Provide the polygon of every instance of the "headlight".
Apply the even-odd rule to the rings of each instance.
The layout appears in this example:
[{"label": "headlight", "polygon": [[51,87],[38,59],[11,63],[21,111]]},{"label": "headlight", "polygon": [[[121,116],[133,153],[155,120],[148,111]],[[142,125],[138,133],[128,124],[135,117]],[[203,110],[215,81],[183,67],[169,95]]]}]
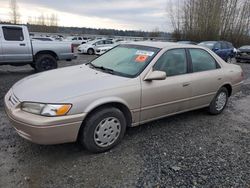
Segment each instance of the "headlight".
[{"label": "headlight", "polygon": [[54,117],[57,116],[62,116],[67,114],[71,108],[73,106],[70,104],[44,104],[28,102],[25,102],[21,104],[21,108],[23,111],[39,115],[46,116]]}]

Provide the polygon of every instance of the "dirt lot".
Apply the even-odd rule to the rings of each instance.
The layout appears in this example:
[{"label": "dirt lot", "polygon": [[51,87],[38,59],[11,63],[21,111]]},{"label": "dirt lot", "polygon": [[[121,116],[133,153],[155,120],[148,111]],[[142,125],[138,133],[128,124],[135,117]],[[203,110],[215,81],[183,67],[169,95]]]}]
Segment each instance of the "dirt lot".
[{"label": "dirt lot", "polygon": [[[242,92],[231,98],[228,106],[220,116],[210,116],[205,109],[191,112],[157,121],[135,128],[129,128],[121,144],[109,152],[96,155],[88,153],[77,144],[67,144],[51,146],[41,146],[28,142],[17,135],[7,119],[3,107],[3,97],[10,87],[17,81],[24,77],[35,73],[29,66],[20,67],[0,66],[0,187],[56,187],[60,188],[67,187],[250,187],[250,64],[240,64],[244,69],[246,80]],[[59,66],[68,66],[86,62],[92,60],[93,56],[81,55],[78,59],[71,62],[61,62]]]}]

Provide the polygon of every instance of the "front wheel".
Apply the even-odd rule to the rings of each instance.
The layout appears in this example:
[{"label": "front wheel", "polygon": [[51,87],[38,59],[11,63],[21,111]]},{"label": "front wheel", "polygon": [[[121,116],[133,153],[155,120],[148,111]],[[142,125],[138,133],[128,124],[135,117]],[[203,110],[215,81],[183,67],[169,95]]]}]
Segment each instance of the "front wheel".
[{"label": "front wheel", "polygon": [[126,120],[123,113],[118,109],[117,108],[109,107],[111,108],[106,108],[98,110],[87,119],[80,132],[79,138],[80,143],[88,150],[92,152],[97,153],[104,152],[112,148],[118,144],[122,139],[125,133],[126,129]]},{"label": "front wheel", "polygon": [[221,113],[224,109],[226,106],[228,99],[228,90],[224,87],[222,87],[217,93],[210,105],[209,108],[210,115],[211,114],[216,115]]},{"label": "front wheel", "polygon": [[87,53],[90,55],[94,55],[94,53],[95,53],[93,49],[88,49]]}]

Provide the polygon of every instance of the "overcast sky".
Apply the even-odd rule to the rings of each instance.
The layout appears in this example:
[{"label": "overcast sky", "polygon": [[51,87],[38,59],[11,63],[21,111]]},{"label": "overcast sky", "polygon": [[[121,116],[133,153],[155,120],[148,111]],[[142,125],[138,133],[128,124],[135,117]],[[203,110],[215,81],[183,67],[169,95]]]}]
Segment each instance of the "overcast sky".
[{"label": "overcast sky", "polygon": [[[59,26],[76,26],[80,27],[105,28],[135,30],[141,30],[150,31],[157,27],[162,31],[171,31],[171,27],[166,12],[167,0],[70,0],[17,0],[19,9],[23,23],[27,23],[28,17],[39,17],[42,13],[45,15],[56,13],[59,19]],[[9,20],[9,0],[0,0],[0,20]]]}]

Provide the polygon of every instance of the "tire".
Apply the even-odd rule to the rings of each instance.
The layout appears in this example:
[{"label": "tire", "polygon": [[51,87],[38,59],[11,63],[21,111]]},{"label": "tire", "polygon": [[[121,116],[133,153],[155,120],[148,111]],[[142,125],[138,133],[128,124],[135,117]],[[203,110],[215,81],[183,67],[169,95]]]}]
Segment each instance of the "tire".
[{"label": "tire", "polygon": [[33,69],[35,69],[35,65],[36,64],[33,63],[29,64]]},{"label": "tire", "polygon": [[90,55],[94,55],[94,51],[91,47],[90,49],[88,49],[87,53]]},{"label": "tire", "polygon": [[119,109],[112,107],[108,108],[104,108],[97,111],[88,118],[87,119],[85,123],[81,129],[79,135],[79,140],[82,145],[88,150],[91,152],[95,153],[99,153],[104,152],[109,150],[118,144],[122,139],[125,133],[126,129],[126,120],[124,115]]},{"label": "tire", "polygon": [[210,104],[209,109],[209,113],[213,115],[217,115],[221,113],[223,111],[227,104],[228,100],[228,90],[224,87],[222,87],[217,93],[216,95]]},{"label": "tire", "polygon": [[38,55],[37,59],[36,57],[35,65],[35,69],[37,72],[41,72],[49,70],[56,69],[58,67],[56,58],[49,54],[40,54],[42,55]]}]

